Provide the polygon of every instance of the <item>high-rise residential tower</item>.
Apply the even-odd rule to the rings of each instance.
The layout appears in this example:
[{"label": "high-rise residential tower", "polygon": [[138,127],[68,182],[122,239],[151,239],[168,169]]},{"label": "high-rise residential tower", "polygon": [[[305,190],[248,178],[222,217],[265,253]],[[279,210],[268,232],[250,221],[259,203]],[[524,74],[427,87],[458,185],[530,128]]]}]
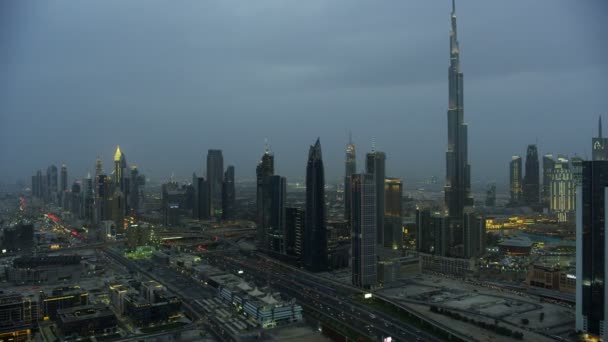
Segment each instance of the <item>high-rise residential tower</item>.
[{"label": "high-rise residential tower", "polygon": [[206,166],[207,170],[207,180],[209,183],[210,205],[210,209],[212,217],[221,218],[222,214],[222,185],[224,176],[223,159],[222,151],[220,150],[208,149],[207,162]]},{"label": "high-rise residential tower", "polygon": [[526,205],[538,209],[540,192],[539,165],[539,160],[537,146],[535,145],[528,145],[525,164],[525,172],[523,188],[524,201]]},{"label": "high-rise residential tower", "polygon": [[592,138],[592,160],[608,160],[608,138],[604,138],[602,134],[602,124],[601,117],[600,115],[598,125],[598,137]]},{"label": "high-rise residential tower", "polygon": [[363,288],[370,288],[376,285],[377,279],[377,265],[376,222],[376,190],[375,177],[370,174],[356,174],[351,176],[351,204],[352,202],[351,218],[352,272],[352,281],[353,285]]},{"label": "high-rise residential tower", "polygon": [[308,158],[306,174],[306,199],[305,222],[303,241],[303,256],[302,260],[305,268],[310,271],[317,272],[327,270],[328,266],[327,234],[326,219],[324,168],[323,164],[320,140],[318,138],[316,143],[310,147]]},{"label": "high-rise residential tower", "polygon": [[448,216],[453,219],[461,220],[465,206],[472,205],[473,201],[470,192],[470,166],[468,162],[468,128],[464,121],[463,82],[463,75],[460,65],[460,53],[457,35],[457,26],[454,0],[451,16],[450,47],[450,65],[448,70],[449,88],[449,102],[447,114],[448,128],[448,140],[446,156],[446,170],[445,201],[448,212]]},{"label": "high-rise residential tower", "polygon": [[385,164],[386,156],[384,152],[374,151],[366,154],[366,173],[374,176],[375,183],[376,213],[375,217],[376,219],[376,243],[382,246],[385,244],[385,239],[384,235],[385,231],[384,226],[385,196]]},{"label": "high-rise residential tower", "polygon": [[523,167],[522,162],[522,158],[519,156],[513,156],[509,164],[510,176],[510,205],[516,205],[521,204],[523,196],[523,182],[522,169]]},{"label": "high-rise residential tower", "polygon": [[354,143],[352,141],[352,136],[353,135],[349,134],[349,142],[346,148],[345,165],[344,191],[344,219],[348,222],[350,222],[350,188],[351,184],[350,179],[351,176],[356,173],[356,152]]},{"label": "high-rise residential tower", "polygon": [[562,157],[558,157],[554,164],[550,174],[549,208],[553,213],[557,214],[558,222],[567,222],[570,215],[575,209],[575,184],[573,174],[570,168],[568,159]]},{"label": "high-rise residential tower", "polygon": [[608,321],[606,317],[608,305],[608,286],[605,286],[606,280],[606,241],[608,237],[606,230],[608,205],[608,161],[584,161],[582,165],[582,184],[576,191],[577,201],[582,205],[577,205],[576,214],[576,301],[575,320],[576,330],[599,337],[603,340],[608,339]]}]

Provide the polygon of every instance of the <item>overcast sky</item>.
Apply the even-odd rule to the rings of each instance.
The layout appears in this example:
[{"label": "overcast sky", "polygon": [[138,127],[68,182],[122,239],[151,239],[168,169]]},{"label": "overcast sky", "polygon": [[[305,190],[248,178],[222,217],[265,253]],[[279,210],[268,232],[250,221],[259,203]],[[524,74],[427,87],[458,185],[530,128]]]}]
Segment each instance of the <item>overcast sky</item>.
[{"label": "overcast sky", "polygon": [[[129,162],[154,179],[167,179],[173,171],[178,178],[189,178],[193,171],[202,174],[207,149],[223,149],[225,164],[235,164],[237,178],[253,177],[267,137],[275,154],[276,172],[289,178],[304,177],[308,147],[320,136],[328,181],[335,180],[344,172],[344,148],[351,129],[358,151],[358,170],[374,136],[378,150],[387,152],[387,176],[403,177],[408,182],[435,174],[442,182],[445,172],[446,120],[450,1],[288,0],[142,1],[8,1],[0,1],[0,177],[9,183],[19,178],[28,181],[34,170],[65,162],[72,179],[94,170],[95,157],[101,154],[108,172],[117,143]],[[590,156],[591,136],[595,135],[598,115],[603,114],[608,127],[608,1],[520,0],[503,1],[467,0],[456,3],[464,80],[465,120],[469,125],[469,151],[473,180],[507,182],[508,162],[513,154],[525,154],[526,144],[538,142],[540,154],[551,153]]]}]

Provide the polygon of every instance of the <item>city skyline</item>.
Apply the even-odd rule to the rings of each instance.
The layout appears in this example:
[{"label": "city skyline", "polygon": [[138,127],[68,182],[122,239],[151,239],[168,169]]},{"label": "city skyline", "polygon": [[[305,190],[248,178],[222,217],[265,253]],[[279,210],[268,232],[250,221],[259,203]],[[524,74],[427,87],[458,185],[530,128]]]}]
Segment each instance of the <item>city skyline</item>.
[{"label": "city skyline", "polygon": [[[302,179],[308,141],[318,135],[324,140],[328,180],[338,180],[342,177],[343,148],[352,129],[359,160],[370,150],[373,136],[379,150],[387,152],[387,166],[392,176],[418,180],[429,174],[443,178],[446,129],[444,123],[447,82],[445,76],[449,2],[419,5],[391,3],[377,6],[371,14],[364,3],[328,3],[315,1],[308,4],[267,2],[259,6],[244,3],[229,9],[215,4],[172,7],[168,24],[153,28],[163,34],[155,41],[142,41],[133,47],[127,44],[146,32],[121,26],[134,8],[124,8],[126,16],[117,16],[119,29],[107,30],[106,20],[117,3],[97,4],[84,8],[79,4],[48,4],[37,11],[45,30],[37,22],[25,23],[7,22],[10,35],[21,42],[6,40],[10,53],[0,61],[8,76],[0,85],[1,161],[15,167],[1,171],[2,179],[25,179],[40,164],[67,162],[71,177],[85,177],[99,154],[107,166],[115,146],[119,143],[149,178],[165,180],[173,173],[186,180],[193,171],[201,173],[200,160],[208,149],[222,149],[228,162],[240,170],[237,177],[253,179],[258,156],[267,136],[278,159],[277,172],[291,179]],[[607,102],[600,90],[607,71],[601,33],[606,26],[597,14],[608,5],[595,0],[575,7],[567,2],[542,1],[527,5],[527,15],[519,16],[522,3],[500,4],[459,3],[460,37],[465,40],[462,65],[467,74],[467,121],[470,125],[470,164],[475,165],[472,182],[493,180],[507,184],[506,159],[527,144],[538,142],[539,152],[591,157],[586,137],[594,131],[598,114],[606,114]],[[322,24],[331,34],[295,47],[293,53],[263,45],[265,37],[278,45],[316,33],[306,25],[306,18]],[[202,15],[209,10],[223,21],[211,20],[203,26],[226,36],[225,42],[206,32],[190,15],[178,24],[176,18],[185,12]],[[58,40],[67,30],[83,25],[78,18],[65,18],[59,13],[70,8],[89,20],[86,31],[72,33],[52,47],[44,39]],[[101,47],[87,41],[92,37],[105,42],[104,49],[122,49],[124,56],[92,57],[85,47],[98,51]],[[158,24],[156,17],[167,12],[153,8],[141,18],[142,30]],[[29,5],[2,4],[17,17],[32,14]],[[165,60],[156,55],[171,46],[170,68],[156,69]],[[261,20],[270,22],[251,32],[251,42],[243,41],[244,34]],[[185,56],[184,67],[197,72],[186,73],[173,62],[182,52]],[[30,56],[31,49],[42,49],[48,58],[41,60]],[[109,77],[106,68],[131,76],[126,79]],[[312,127],[305,115],[323,120],[323,125]],[[217,58],[224,53],[233,68],[228,70]],[[260,65],[242,65],[241,53]],[[273,33],[273,24],[282,25],[284,34]],[[107,87],[122,79],[126,84],[115,89]],[[205,54],[207,43],[216,49],[214,54]],[[495,21],[493,26],[479,20],[484,16]],[[133,48],[142,48],[151,54],[138,55]],[[66,76],[56,90],[53,80]],[[102,73],[89,65],[100,61]],[[536,18],[543,14],[544,25],[538,27]],[[240,23],[245,22],[229,31],[227,25]],[[205,56],[200,65],[192,60]],[[118,34],[126,37],[110,43]],[[43,72],[34,75],[31,66]],[[517,19],[518,25],[505,25]],[[65,139],[55,138],[60,131]],[[74,94],[69,102],[66,94]]]},{"label": "city skyline", "polygon": [[[48,47],[42,52],[13,61],[8,83],[0,82],[0,113],[18,110],[18,117],[0,117],[1,138],[15,144],[0,150],[0,160],[11,160],[0,173],[0,253],[2,260],[0,303],[0,340],[176,340],[185,341],[296,340],[359,341],[595,341],[608,339],[605,236],[608,193],[608,138],[603,137],[601,112],[589,126],[579,113],[608,108],[608,99],[601,96],[608,63],[597,56],[608,49],[597,12],[608,7],[595,0],[574,6],[565,0],[515,1],[503,4],[450,1],[446,47],[442,54],[447,66],[438,67],[436,29],[403,30],[430,26],[443,4],[384,3],[274,0],[184,3],[144,7],[108,0],[101,5],[30,4],[4,5],[13,13],[37,15],[30,22],[11,17],[6,25],[35,40],[7,40],[11,56],[0,56],[0,65],[35,45]],[[41,119],[25,115],[25,130],[12,128],[29,108],[43,108],[51,114]],[[111,144],[115,147],[112,160],[87,150]],[[36,163],[13,186],[5,182],[28,163]],[[47,69],[59,55],[72,60],[70,67]],[[38,81],[54,73],[58,82],[46,88]],[[306,165],[299,152],[303,138],[309,143]],[[574,29],[585,21],[587,36]],[[434,73],[447,69],[442,82]],[[556,47],[571,47],[550,55]],[[412,48],[404,51],[400,38]]]}]

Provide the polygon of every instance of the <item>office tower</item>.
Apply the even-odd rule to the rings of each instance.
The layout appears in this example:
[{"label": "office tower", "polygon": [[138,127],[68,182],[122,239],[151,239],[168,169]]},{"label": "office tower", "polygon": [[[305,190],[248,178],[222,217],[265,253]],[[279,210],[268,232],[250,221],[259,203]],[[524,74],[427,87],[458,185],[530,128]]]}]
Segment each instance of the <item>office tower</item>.
[{"label": "office tower", "polygon": [[557,214],[558,222],[567,222],[570,215],[575,209],[575,186],[573,174],[570,168],[568,159],[559,156],[555,162],[550,174],[549,208],[551,212]]},{"label": "office tower", "polygon": [[193,218],[197,220],[207,220],[210,218],[209,193],[209,185],[206,181],[204,177],[198,177],[194,172],[192,184],[194,189]]},{"label": "office tower", "polygon": [[265,211],[263,214],[264,219],[262,225],[264,236],[262,236],[263,242],[261,249],[283,254],[285,253],[285,213],[286,187],[286,178],[276,175],[263,177],[263,207]]},{"label": "office tower", "polygon": [[349,142],[346,148],[345,167],[344,192],[344,219],[348,222],[350,222],[350,177],[356,173],[356,152],[354,143],[352,141],[352,135],[349,134]]},{"label": "office tower", "polygon": [[128,194],[129,198],[128,203],[128,208],[131,212],[131,214],[138,213],[143,211],[144,201],[145,176],[141,174],[136,166],[132,166],[129,179],[129,190]]},{"label": "office tower", "polygon": [[485,233],[486,235],[485,220],[483,217],[478,215],[467,207],[463,216],[463,224],[464,258],[472,258],[481,256],[484,252],[485,248]]},{"label": "office tower", "polygon": [[351,239],[352,251],[352,281],[353,285],[363,288],[370,288],[376,285],[377,279],[377,264],[376,225],[377,221],[375,217],[376,213],[376,184],[374,175],[368,174],[353,174],[351,177],[351,227],[352,235]]},{"label": "office tower", "polygon": [[95,222],[98,223],[105,220],[111,220],[111,216],[110,199],[112,192],[112,185],[110,177],[104,174],[99,174],[96,179],[97,179],[95,186],[95,209],[96,213]]},{"label": "office tower", "polygon": [[384,247],[389,247],[394,249],[401,248],[403,240],[402,221],[402,208],[403,186],[402,181],[397,178],[386,178],[384,186],[385,190],[385,200],[384,223],[384,227],[385,231],[384,236]]},{"label": "office tower", "polygon": [[223,207],[222,211],[224,220],[230,220],[235,218],[235,171],[234,166],[231,165],[227,167],[224,177],[222,195],[223,196],[222,201]]},{"label": "office tower", "polygon": [[[166,227],[178,227],[181,223],[181,216],[189,214],[193,206],[188,207],[188,186],[181,186],[175,181],[172,179],[168,182],[161,185],[161,209],[163,217],[163,225]],[[192,194],[192,199],[194,199],[194,194]]]},{"label": "office tower", "polygon": [[448,236],[447,218],[442,215],[438,212],[433,212],[428,209],[418,209],[416,212],[417,242],[417,251],[421,253],[432,254],[440,256],[446,255]]},{"label": "office tower", "polygon": [[581,157],[574,155],[571,159],[571,168],[573,176],[575,187],[581,185],[582,183],[582,165],[584,161]]},{"label": "office tower", "polygon": [[125,212],[126,202],[125,204],[126,199],[122,191],[118,186],[114,185],[114,190],[109,199],[109,204],[111,215],[111,220],[115,223],[116,227],[117,235],[124,233],[125,223],[124,225]]},{"label": "office tower", "polygon": [[266,208],[267,204],[264,200],[263,196],[266,177],[274,175],[274,157],[267,144],[264,153],[256,168],[256,212],[257,234],[257,241],[259,248],[266,249],[268,245],[265,227],[268,218],[264,216],[268,211]]},{"label": "office tower", "polygon": [[67,191],[68,190],[67,181],[67,166],[64,164],[63,163],[61,168],[60,175],[60,191],[63,192]]},{"label": "office tower", "polygon": [[576,219],[576,308],[575,312],[576,322],[576,330],[608,340],[608,329],[606,317],[606,313],[608,294],[605,284],[606,268],[606,240],[608,235],[605,234],[607,221],[605,216],[608,211],[606,199],[608,195],[606,188],[608,184],[608,161],[584,161],[582,165],[582,185],[576,190],[577,202],[582,204],[577,206]]},{"label": "office tower", "polygon": [[547,154],[543,156],[543,161],[542,184],[542,189],[541,193],[542,197],[542,204],[544,208],[549,208],[550,204],[550,190],[551,174],[553,171],[556,162],[552,154]]},{"label": "office tower", "polygon": [[102,161],[98,155],[95,164],[95,177],[103,173],[103,166]]},{"label": "office tower", "polygon": [[494,184],[489,184],[486,190],[486,195],[485,206],[488,207],[494,207],[496,204],[496,185]]},{"label": "office tower", "polygon": [[210,202],[210,208],[211,216],[217,219],[222,218],[222,185],[224,176],[223,159],[222,150],[209,149],[207,156],[207,162],[206,166],[207,170],[207,180],[209,184]]},{"label": "office tower", "polygon": [[311,146],[309,151],[306,174],[306,200],[305,223],[303,246],[303,264],[306,269],[314,272],[325,271],[328,267],[327,234],[326,220],[324,171],[320,141],[318,138],[315,145]]},{"label": "office tower", "polygon": [[523,188],[524,201],[527,206],[534,208],[538,208],[539,200],[540,181],[539,178],[539,161],[537,147],[536,145],[528,145],[525,164],[525,172]]},{"label": "office tower", "polygon": [[292,256],[300,257],[302,254],[302,244],[303,232],[305,224],[305,216],[303,208],[291,207],[287,207],[285,210],[285,229],[286,233],[285,238],[286,254]]},{"label": "office tower", "polygon": [[522,202],[523,196],[523,187],[522,164],[522,160],[520,156],[513,156],[511,161],[509,165],[510,173],[510,205],[518,205]]},{"label": "office tower", "polygon": [[444,190],[445,194],[445,202],[448,212],[448,217],[460,221],[462,217],[464,207],[473,204],[473,200],[470,194],[470,166],[468,163],[468,139],[467,126],[464,122],[463,81],[463,74],[461,70],[459,54],[460,54],[459,45],[457,37],[457,27],[455,9],[455,4],[453,3],[451,18],[450,45],[450,65],[448,70],[449,86],[449,104],[447,113],[448,125],[448,141],[446,155],[446,182]]},{"label": "office tower", "polygon": [[608,138],[603,138],[602,133],[602,124],[601,117],[600,115],[598,125],[598,137],[592,138],[592,160],[608,160]]},{"label": "office tower", "polygon": [[32,195],[35,197],[39,198],[43,198],[43,193],[42,188],[43,190],[43,184],[45,180],[43,177],[42,172],[41,170],[37,170],[36,174],[32,177]]},{"label": "office tower", "polygon": [[93,180],[91,177],[90,171],[86,177],[83,181],[83,206],[82,210],[84,219],[88,222],[92,222],[94,215],[94,201],[95,203],[94,193]]},{"label": "office tower", "polygon": [[118,145],[114,157],[114,186],[124,192],[125,190],[125,181],[127,164],[126,163],[126,159],[125,155],[121,151]]},{"label": "office tower", "polygon": [[377,235],[376,240],[377,244],[384,246],[384,229],[385,193],[385,161],[386,157],[384,152],[374,151],[366,154],[366,173],[374,176],[376,189],[376,223]]},{"label": "office tower", "polygon": [[81,211],[82,203],[81,183],[78,181],[74,181],[71,188],[71,192],[64,192],[64,196],[67,196],[66,202],[68,203],[67,206],[74,216],[77,217],[82,218],[83,216]]},{"label": "office tower", "polygon": [[58,186],[58,171],[56,165],[52,165],[47,168],[47,200],[57,204]]}]

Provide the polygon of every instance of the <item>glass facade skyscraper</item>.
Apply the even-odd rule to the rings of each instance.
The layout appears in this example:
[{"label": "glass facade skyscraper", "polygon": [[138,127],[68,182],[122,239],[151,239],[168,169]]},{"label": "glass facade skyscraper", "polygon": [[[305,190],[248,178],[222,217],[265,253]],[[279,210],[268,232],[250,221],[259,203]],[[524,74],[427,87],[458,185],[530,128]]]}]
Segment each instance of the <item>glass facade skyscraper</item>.
[{"label": "glass facade skyscraper", "polygon": [[446,181],[444,189],[445,195],[445,202],[449,217],[458,221],[462,220],[463,211],[465,206],[472,205],[473,201],[470,192],[470,166],[468,162],[468,128],[464,121],[463,75],[460,65],[460,52],[457,34],[457,26],[455,8],[454,2],[451,17],[450,46],[450,63],[448,71],[449,89],[449,102],[447,114],[448,124],[448,142],[446,154]]},{"label": "glass facade skyscraper", "polygon": [[607,197],[608,177],[608,161],[584,161],[582,165],[582,183],[577,192],[577,201],[576,226],[576,329],[602,338],[606,340],[608,336],[608,322],[606,322],[606,311],[608,307],[605,282],[606,272],[606,230]]},{"label": "glass facade skyscraper", "polygon": [[320,141],[318,138],[316,143],[310,147],[308,158],[306,174],[306,198],[305,221],[303,244],[303,256],[302,260],[305,268],[310,271],[316,272],[328,270],[327,236],[324,170]]},{"label": "glass facade skyscraper", "polygon": [[370,174],[356,174],[351,176],[351,187],[352,191],[351,198],[352,207],[351,216],[351,227],[352,235],[351,239],[352,249],[352,281],[353,285],[364,288],[371,288],[377,283],[377,272],[376,217],[376,192],[375,177]]}]

